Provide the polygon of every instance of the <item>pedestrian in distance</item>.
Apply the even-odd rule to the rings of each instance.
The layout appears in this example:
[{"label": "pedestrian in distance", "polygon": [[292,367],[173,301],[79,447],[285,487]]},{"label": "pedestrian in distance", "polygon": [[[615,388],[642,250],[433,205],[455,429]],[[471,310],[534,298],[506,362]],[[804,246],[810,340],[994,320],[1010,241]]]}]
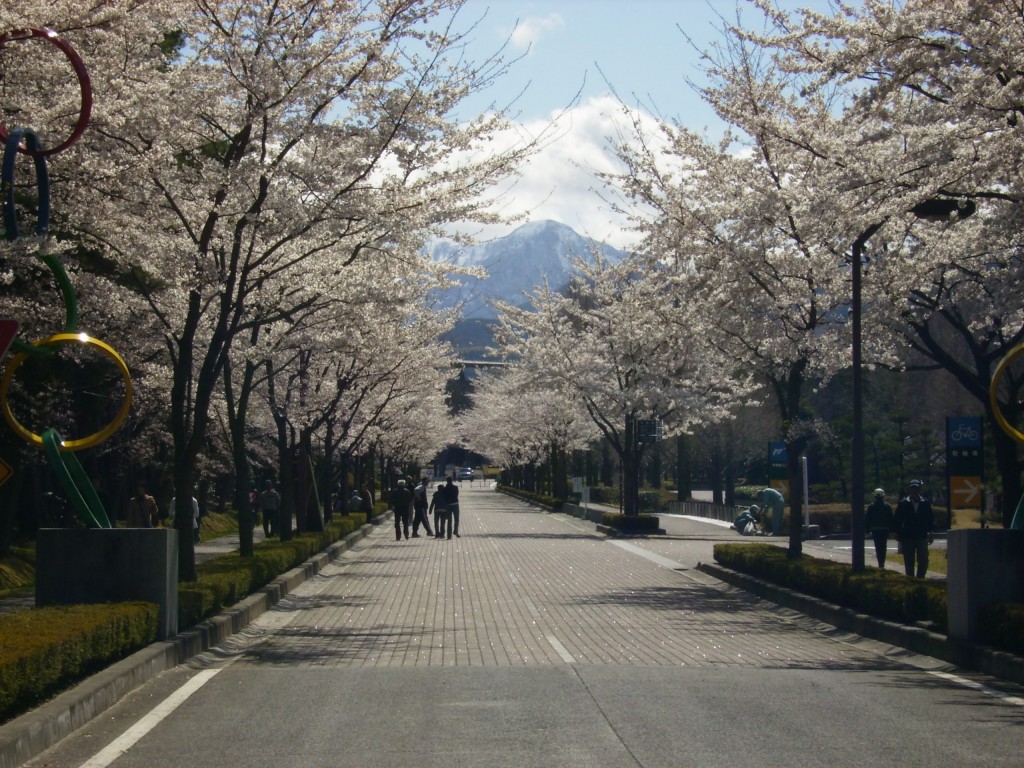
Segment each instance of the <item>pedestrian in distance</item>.
[{"label": "pedestrian in distance", "polygon": [[266,480],[264,489],[261,493],[259,498],[260,502],[260,510],[262,518],[262,524],[265,535],[268,538],[277,534],[278,524],[278,517],[280,513],[281,499],[280,494],[275,490],[272,480]]},{"label": "pedestrian in distance", "polygon": [[887,551],[887,543],[893,521],[893,511],[891,506],[886,502],[884,489],[876,488],[874,492],[874,498],[872,503],[868,508],[865,515],[865,527],[871,534],[874,544],[876,557],[879,568],[884,568]]},{"label": "pedestrian in distance", "polygon": [[127,512],[127,528],[152,528],[157,526],[159,521],[159,513],[155,499],[147,493],[146,483],[138,482],[136,493],[129,501]]},{"label": "pedestrian in distance", "polygon": [[419,483],[413,489],[413,512],[412,535],[414,538],[419,537],[418,529],[422,523],[426,536],[433,536],[428,517],[429,504],[427,498],[427,494],[428,482],[426,477],[422,477]]},{"label": "pedestrian in distance", "polygon": [[367,520],[369,520],[373,517],[375,500],[373,495],[369,487],[364,485],[360,493],[362,500],[359,510],[363,512],[367,515]]},{"label": "pedestrian in distance", "polygon": [[893,524],[900,543],[903,556],[906,575],[922,578],[927,574],[929,557],[928,546],[933,542],[934,516],[932,506],[929,500],[921,495],[922,482],[918,480],[912,480],[909,485],[909,494],[898,502],[894,515]]},{"label": "pedestrian in distance", "polygon": [[396,541],[401,541],[404,533],[405,540],[409,540],[409,526],[413,495],[406,485],[406,481],[403,477],[397,480],[397,486],[391,495],[391,501],[394,514]]},{"label": "pedestrian in distance", "polygon": [[249,490],[249,503],[251,520],[254,524],[260,509],[259,498],[259,494],[255,488]]},{"label": "pedestrian in distance", "polygon": [[759,534],[760,512],[758,505],[752,505],[747,509],[740,513],[735,519],[732,527],[742,535],[755,535]]},{"label": "pedestrian in distance", "polygon": [[348,512],[352,513],[360,511],[363,507],[363,499],[360,495],[358,489],[353,489],[352,494],[348,501]]},{"label": "pedestrian in distance", "polygon": [[438,485],[434,493],[434,498],[430,501],[430,505],[434,512],[434,529],[437,533],[437,539],[452,539],[452,508],[449,504],[449,487],[446,483],[442,485]]},{"label": "pedestrian in distance", "polygon": [[[191,497],[191,502],[193,538],[194,543],[200,543],[200,527],[199,518],[200,518],[198,502],[195,497]],[[171,498],[170,507],[170,515],[176,519],[176,496]]]},{"label": "pedestrian in distance", "polygon": [[446,515],[444,485],[439,483],[432,496],[428,510],[428,514],[433,514],[435,538],[443,538],[443,527],[447,518],[449,531],[450,529],[450,516]]},{"label": "pedestrian in distance", "polygon": [[[758,492],[758,496],[761,503],[761,508],[763,511],[763,521],[766,528],[769,521],[771,522],[771,535],[776,536],[782,535],[784,507],[785,507],[785,500],[782,494],[778,490],[770,488],[765,488]],[[771,513],[769,518],[769,509]]]},{"label": "pedestrian in distance", "polygon": [[454,476],[449,476],[446,481],[445,494],[446,507],[452,518],[452,529],[447,538],[451,538],[451,531],[456,537],[460,537],[459,529],[460,521],[459,492],[459,487],[454,484]]}]

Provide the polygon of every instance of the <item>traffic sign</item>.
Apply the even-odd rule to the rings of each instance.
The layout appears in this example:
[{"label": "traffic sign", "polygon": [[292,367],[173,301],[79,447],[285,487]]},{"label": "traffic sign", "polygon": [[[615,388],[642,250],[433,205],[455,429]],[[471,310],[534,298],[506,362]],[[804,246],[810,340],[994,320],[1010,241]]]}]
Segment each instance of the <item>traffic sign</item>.
[{"label": "traffic sign", "polygon": [[9,465],[0,457],[0,485],[2,485],[12,476],[14,472],[13,468]]},{"label": "traffic sign", "polygon": [[0,318],[0,360],[4,357],[17,335],[19,330],[20,326],[17,320],[6,318]]},{"label": "traffic sign", "polygon": [[950,476],[950,492],[952,499],[952,507],[981,509],[983,496],[982,480],[981,476]]}]

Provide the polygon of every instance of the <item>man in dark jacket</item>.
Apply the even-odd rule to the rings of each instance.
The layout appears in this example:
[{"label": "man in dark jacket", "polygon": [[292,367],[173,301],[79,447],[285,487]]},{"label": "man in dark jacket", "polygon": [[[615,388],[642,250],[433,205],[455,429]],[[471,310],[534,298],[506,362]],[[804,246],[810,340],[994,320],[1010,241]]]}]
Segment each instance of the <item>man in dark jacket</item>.
[{"label": "man in dark jacket", "polygon": [[409,539],[410,512],[413,500],[413,496],[404,479],[398,479],[396,489],[392,491],[390,499],[394,513],[396,541],[402,540],[403,532],[405,540]]},{"label": "man in dark jacket", "polygon": [[876,488],[874,492],[874,500],[867,510],[865,517],[865,527],[871,534],[873,540],[879,569],[884,568],[887,551],[887,544],[893,517],[893,510],[885,500],[885,493],[883,488]]},{"label": "man in dark jacket", "polygon": [[911,576],[915,575],[915,560],[916,562],[916,576],[921,579],[926,575],[928,567],[928,546],[933,540],[934,517],[930,500],[921,496],[921,481],[914,480],[910,483],[908,496],[898,502],[894,517],[894,526],[904,558],[906,575]]},{"label": "man in dark jacket", "polygon": [[428,518],[428,510],[429,504],[427,494],[428,481],[426,477],[422,477],[420,483],[413,488],[413,510],[414,514],[412,528],[412,537],[419,537],[418,529],[422,523],[426,536],[434,536]]},{"label": "man in dark jacket", "polygon": [[[459,493],[459,487],[453,483],[454,477],[450,475],[447,479],[445,489],[445,500],[453,521],[453,532],[456,537],[460,537],[459,528],[460,522]],[[451,531],[447,537],[451,539]]]}]

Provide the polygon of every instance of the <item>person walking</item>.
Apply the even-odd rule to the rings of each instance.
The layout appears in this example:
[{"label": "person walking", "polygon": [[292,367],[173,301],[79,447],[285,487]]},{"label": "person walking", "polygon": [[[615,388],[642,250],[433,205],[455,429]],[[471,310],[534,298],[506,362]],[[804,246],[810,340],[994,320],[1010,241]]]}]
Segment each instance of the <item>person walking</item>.
[{"label": "person walking", "polygon": [[397,486],[391,495],[391,501],[394,512],[396,541],[401,541],[403,537],[407,540],[409,539],[409,530],[410,512],[413,500],[413,495],[406,485],[406,481],[403,477],[397,480]]},{"label": "person walking", "polygon": [[771,513],[770,519],[771,523],[771,535],[780,536],[783,532],[783,520],[785,500],[782,494],[776,489],[769,487],[758,492],[758,496],[761,503],[763,525],[767,527],[769,520],[769,509]]},{"label": "person walking", "polygon": [[363,499],[360,495],[358,489],[353,489],[352,494],[348,501],[347,509],[349,513],[353,513],[361,511],[363,508]]},{"label": "person walking", "polygon": [[[433,514],[435,538],[443,538],[443,533],[442,529],[445,519],[444,484],[438,484],[431,499],[428,511],[428,515]],[[448,527],[450,528],[450,522]]]},{"label": "person walking", "polygon": [[259,498],[263,529],[266,537],[277,535],[278,522],[278,517],[280,512],[281,500],[280,494],[275,490],[272,480],[266,480],[264,489]]},{"label": "person walking", "polygon": [[[195,497],[191,497],[191,506],[193,527],[193,539],[194,543],[200,543],[200,527],[199,518],[200,518],[198,501]],[[171,498],[170,507],[170,515],[176,518],[176,496]]]},{"label": "person walking", "polygon": [[368,522],[373,516],[375,500],[369,486],[364,485],[361,491],[361,497],[362,501],[359,510],[366,513]]},{"label": "person walking", "polygon": [[865,527],[871,534],[874,544],[876,557],[879,568],[884,568],[887,551],[887,544],[893,520],[893,511],[890,505],[886,502],[884,488],[875,488],[873,501],[866,511],[865,518]]},{"label": "person walking", "polygon": [[920,480],[911,480],[908,496],[898,502],[894,517],[894,528],[900,543],[904,559],[905,575],[921,578],[927,575],[929,556],[928,547],[933,541],[934,516],[932,506],[929,500],[921,495],[922,484]]},{"label": "person walking", "polygon": [[449,476],[446,481],[445,494],[446,507],[452,519],[451,527],[448,538],[451,538],[452,531],[456,537],[460,537],[459,529],[460,525],[459,487],[454,484],[454,476]]},{"label": "person walking", "polygon": [[159,513],[155,499],[147,493],[146,483],[138,482],[136,494],[129,500],[127,512],[127,528],[151,528],[156,527],[159,521]]},{"label": "person walking", "polygon": [[428,482],[426,477],[422,477],[420,483],[413,488],[413,507],[414,513],[412,527],[412,535],[414,538],[419,537],[418,529],[421,523],[427,536],[433,536],[428,517],[428,512],[429,506],[427,498],[427,492]]},{"label": "person walking", "polygon": [[438,539],[444,539],[446,534],[447,538],[452,539],[452,511],[447,504],[447,485],[442,484],[438,484],[436,490],[434,490],[434,498],[430,500],[430,509],[434,514],[434,528],[435,534]]}]

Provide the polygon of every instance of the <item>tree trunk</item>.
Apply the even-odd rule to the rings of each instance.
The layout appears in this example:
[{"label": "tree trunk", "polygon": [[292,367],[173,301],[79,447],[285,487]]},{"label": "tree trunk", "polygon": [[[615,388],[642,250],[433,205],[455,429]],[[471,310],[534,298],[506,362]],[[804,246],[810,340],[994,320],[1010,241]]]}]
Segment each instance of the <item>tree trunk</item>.
[{"label": "tree trunk", "polygon": [[689,443],[686,435],[681,434],[676,437],[676,470],[677,500],[686,502],[692,495],[692,478],[690,468]]},{"label": "tree trunk", "polygon": [[626,415],[621,461],[622,459],[623,477],[622,485],[623,493],[623,512],[626,517],[635,517],[639,515],[639,487],[640,453],[637,446],[636,431],[636,419],[631,415]]},{"label": "tree trunk", "polygon": [[[997,466],[1002,483],[1001,504],[1001,515],[1004,528],[1009,528],[1017,506],[1022,496],[1021,471],[1021,463],[1019,459],[1020,446],[997,425],[991,428],[993,433],[993,444]],[[989,424],[995,424],[994,419],[990,419]]]}]

